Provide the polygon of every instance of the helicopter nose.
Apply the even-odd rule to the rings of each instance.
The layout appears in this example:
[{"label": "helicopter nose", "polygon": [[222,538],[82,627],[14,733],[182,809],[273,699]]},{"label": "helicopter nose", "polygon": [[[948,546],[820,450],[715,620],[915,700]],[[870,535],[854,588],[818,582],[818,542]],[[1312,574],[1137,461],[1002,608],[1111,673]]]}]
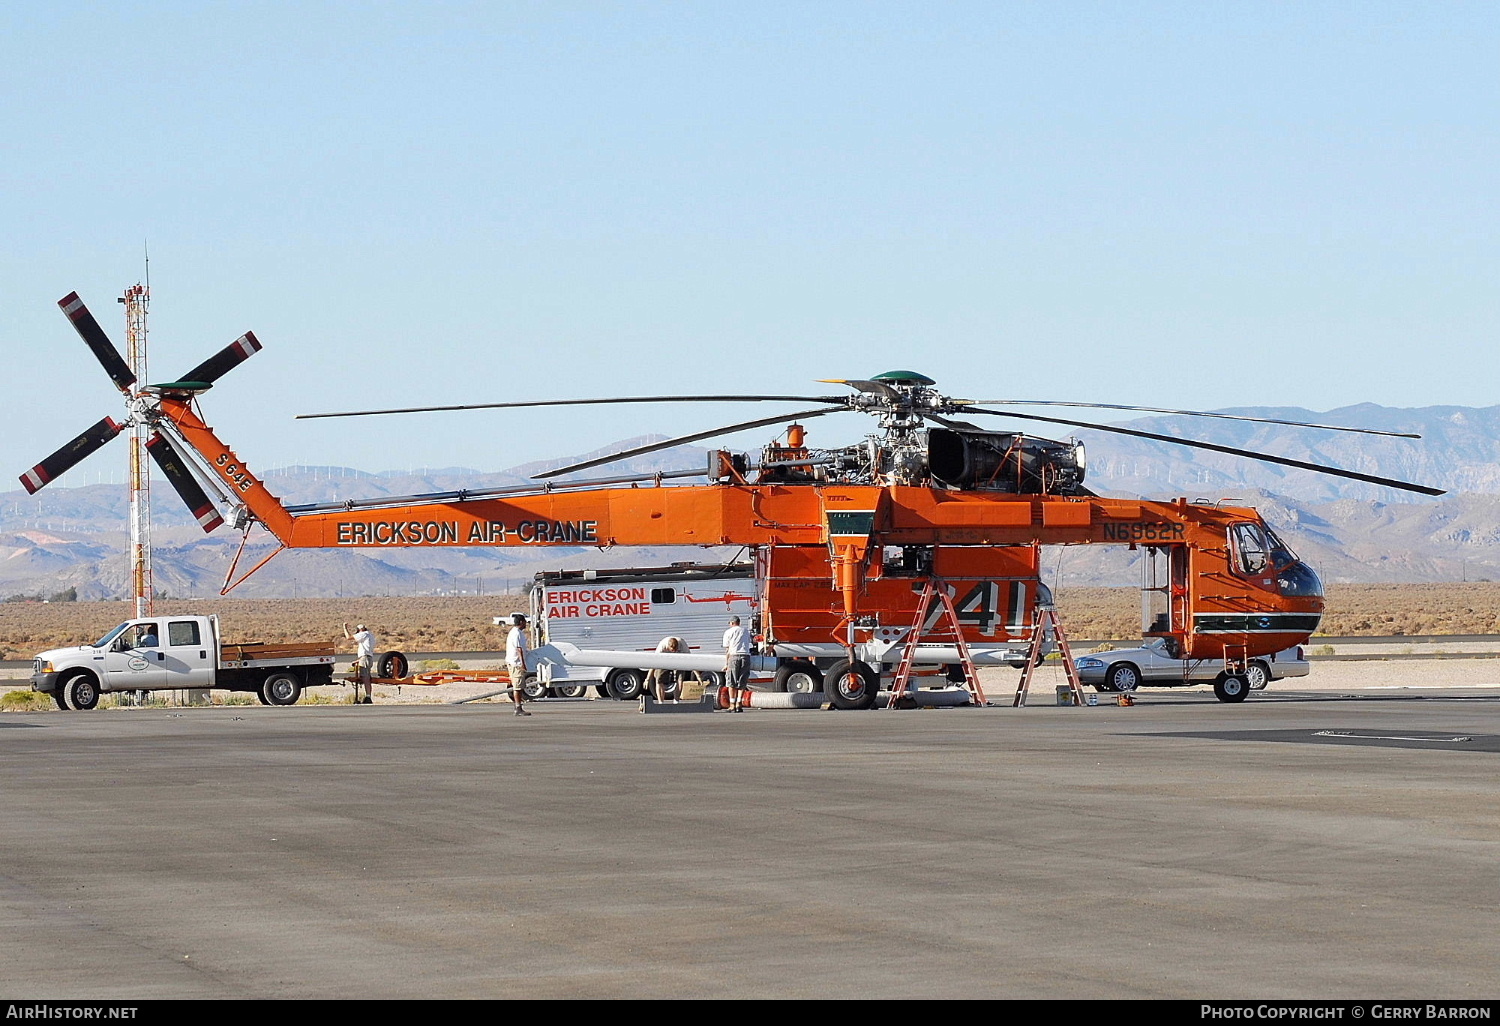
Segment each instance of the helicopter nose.
[{"label": "helicopter nose", "polygon": [[1323,586],[1320,577],[1310,566],[1298,559],[1279,570],[1276,576],[1277,584],[1282,596],[1289,597],[1321,598],[1324,594]]}]

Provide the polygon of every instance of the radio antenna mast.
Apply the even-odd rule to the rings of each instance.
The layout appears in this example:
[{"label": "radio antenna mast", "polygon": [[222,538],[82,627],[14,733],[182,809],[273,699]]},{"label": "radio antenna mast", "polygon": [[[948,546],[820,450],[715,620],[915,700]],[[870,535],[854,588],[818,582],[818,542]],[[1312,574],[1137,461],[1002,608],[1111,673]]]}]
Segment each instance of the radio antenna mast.
[{"label": "radio antenna mast", "polygon": [[[129,450],[131,540],[129,557],[136,617],[143,617],[153,613],[154,584],[152,568],[150,526],[150,477],[146,446],[153,428],[139,411],[133,411],[133,425]],[[146,284],[138,284],[128,289],[119,301],[125,308],[128,363],[137,383],[147,382],[147,315],[149,303],[149,252],[146,253]]]}]

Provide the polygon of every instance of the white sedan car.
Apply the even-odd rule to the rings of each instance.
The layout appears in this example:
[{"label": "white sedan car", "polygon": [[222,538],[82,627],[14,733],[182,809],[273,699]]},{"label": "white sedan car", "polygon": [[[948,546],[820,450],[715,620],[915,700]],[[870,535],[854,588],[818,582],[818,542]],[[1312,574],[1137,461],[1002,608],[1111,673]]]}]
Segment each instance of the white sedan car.
[{"label": "white sedan car", "polygon": [[[1102,692],[1131,692],[1142,686],[1187,686],[1212,682],[1219,699],[1226,701],[1243,700],[1244,692],[1235,694],[1233,685],[1223,689],[1224,676],[1222,660],[1185,660],[1171,656],[1167,638],[1151,638],[1138,648],[1101,651],[1077,658],[1075,662],[1082,682]],[[1247,667],[1245,676],[1251,690],[1262,690],[1270,681],[1290,677],[1306,676],[1310,670],[1302,646],[1296,646],[1271,655],[1254,657]]]}]

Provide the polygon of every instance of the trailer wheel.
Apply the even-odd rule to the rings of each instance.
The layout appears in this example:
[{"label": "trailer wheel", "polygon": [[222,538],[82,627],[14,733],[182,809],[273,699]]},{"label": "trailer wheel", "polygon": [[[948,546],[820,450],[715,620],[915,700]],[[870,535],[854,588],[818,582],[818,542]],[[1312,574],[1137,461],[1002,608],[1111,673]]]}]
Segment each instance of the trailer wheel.
[{"label": "trailer wheel", "polygon": [[295,674],[285,671],[276,671],[267,676],[260,689],[260,693],[266,704],[276,706],[289,706],[294,704],[300,699],[303,684]]},{"label": "trailer wheel", "polygon": [[805,660],[793,660],[779,666],[773,679],[773,691],[780,692],[810,694],[822,691],[824,686],[823,675],[812,662]]},{"label": "trailer wheel", "polygon": [[65,703],[69,709],[83,711],[92,710],[97,706],[100,696],[98,683],[89,672],[78,672],[58,684],[62,689]]},{"label": "trailer wheel", "polygon": [[522,693],[527,700],[535,701],[547,697],[549,689],[535,674],[528,674],[522,686]]},{"label": "trailer wheel", "polygon": [[398,651],[391,651],[380,656],[376,663],[374,676],[385,679],[396,679],[405,678],[408,674],[409,664],[404,654]]},{"label": "trailer wheel", "polygon": [[880,678],[870,666],[859,660],[840,660],[831,667],[824,678],[824,687],[834,708],[851,710],[871,708],[875,702]]},{"label": "trailer wheel", "polygon": [[559,697],[575,699],[582,698],[587,694],[588,686],[579,684],[557,686],[554,690]]},{"label": "trailer wheel", "polygon": [[637,699],[644,693],[644,675],[641,670],[623,668],[612,671],[606,681],[606,687],[610,696],[621,701],[632,701]]},{"label": "trailer wheel", "polygon": [[1221,674],[1214,684],[1214,692],[1219,701],[1227,703],[1236,703],[1245,701],[1250,689],[1246,677],[1232,674]]},{"label": "trailer wheel", "polygon": [[609,692],[606,684],[601,683],[593,686],[598,698],[608,698],[612,697]]}]

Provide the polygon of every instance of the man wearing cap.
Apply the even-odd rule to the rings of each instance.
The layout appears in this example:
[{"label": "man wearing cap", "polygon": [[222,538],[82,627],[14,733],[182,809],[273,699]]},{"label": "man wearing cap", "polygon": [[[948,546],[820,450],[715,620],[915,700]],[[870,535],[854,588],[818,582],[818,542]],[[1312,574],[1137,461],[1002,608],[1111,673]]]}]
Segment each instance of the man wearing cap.
[{"label": "man wearing cap", "polygon": [[355,704],[373,704],[371,679],[377,644],[374,634],[363,624],[356,625],[353,635],[346,621],[343,626],[345,637],[355,642],[357,647],[355,667],[359,675],[359,682],[355,688]]},{"label": "man wearing cap", "polygon": [[523,688],[526,677],[526,669],[525,658],[527,647],[525,632],[526,620],[524,615],[517,613],[512,615],[512,625],[506,637],[506,662],[511,685],[512,700],[515,706],[515,716],[531,716],[530,712],[524,709],[523,702],[524,697]]}]

